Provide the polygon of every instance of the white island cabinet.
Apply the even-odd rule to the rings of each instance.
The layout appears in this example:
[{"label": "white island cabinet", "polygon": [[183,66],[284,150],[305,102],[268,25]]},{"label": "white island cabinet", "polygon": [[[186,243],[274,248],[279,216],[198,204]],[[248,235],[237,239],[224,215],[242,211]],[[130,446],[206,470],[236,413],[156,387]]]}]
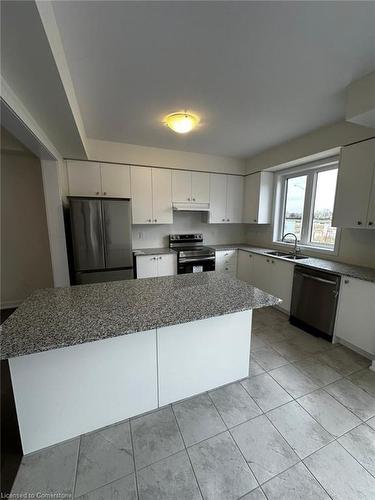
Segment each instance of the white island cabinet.
[{"label": "white island cabinet", "polygon": [[356,348],[368,356],[373,360],[375,359],[375,283],[361,280],[342,275],[334,334],[335,340],[340,342],[340,340],[349,343],[351,347]]},{"label": "white island cabinet", "polygon": [[214,272],[171,276],[153,279],[129,280],[80,286],[40,290],[34,293],[32,300],[26,301],[2,326],[1,338],[2,344],[1,359],[8,359],[23,450],[26,454],[171,403],[247,377],[249,373],[252,309],[277,304],[278,299],[224,274]]}]

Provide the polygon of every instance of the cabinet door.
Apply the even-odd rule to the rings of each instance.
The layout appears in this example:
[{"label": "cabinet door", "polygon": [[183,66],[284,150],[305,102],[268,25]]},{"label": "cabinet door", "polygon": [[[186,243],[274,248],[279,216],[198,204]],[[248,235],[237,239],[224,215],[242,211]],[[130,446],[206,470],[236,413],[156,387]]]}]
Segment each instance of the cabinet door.
[{"label": "cabinet door", "polygon": [[124,198],[131,198],[130,185],[130,170],[129,166],[116,164],[100,164],[101,170],[102,194],[104,196]]},{"label": "cabinet door", "polygon": [[165,254],[167,255],[162,255],[158,256],[157,264],[158,266],[158,277],[163,276],[176,275],[177,273],[177,256],[172,254]]},{"label": "cabinet door", "polygon": [[375,300],[375,283],[360,280],[343,276],[341,279],[340,293],[335,328],[335,336],[348,342],[354,346],[374,356],[375,354],[375,312],[374,308]]},{"label": "cabinet door", "polygon": [[95,162],[75,161],[67,161],[67,167],[69,190],[70,196],[101,196],[101,185],[100,164]]},{"label": "cabinet door", "polygon": [[216,251],[215,254],[215,270],[221,272],[225,271],[224,270],[225,264],[225,251]]},{"label": "cabinet door", "polygon": [[190,202],[192,197],[192,179],[190,171],[176,170],[172,170],[172,202]]},{"label": "cabinet door", "polygon": [[260,183],[260,172],[255,174],[249,175],[245,178],[244,208],[244,223],[258,223],[258,209],[259,205]]},{"label": "cabinet door", "polygon": [[270,258],[255,254],[253,254],[253,261],[254,259],[253,268],[253,275],[254,277],[253,282],[254,286],[266,292],[270,293],[271,262]]},{"label": "cabinet door", "polygon": [[242,176],[227,175],[227,203],[226,214],[227,222],[234,223],[242,223],[243,200],[244,182]]},{"label": "cabinet door", "polygon": [[254,283],[254,274],[253,267],[254,261],[253,254],[242,250],[238,250],[238,256],[237,275],[238,279],[245,281],[249,283]]},{"label": "cabinet door", "polygon": [[171,170],[159,168],[152,168],[152,182],[153,204],[153,223],[162,224],[173,224],[172,201],[172,187]]},{"label": "cabinet door", "polygon": [[209,223],[226,223],[226,210],[227,188],[227,176],[222,174],[210,174],[210,208]]},{"label": "cabinet door", "polygon": [[370,193],[370,198],[368,211],[367,222],[367,227],[374,229],[375,229],[375,162],[374,164],[373,181],[372,185],[372,189]]},{"label": "cabinet door", "polygon": [[157,256],[136,256],[136,266],[137,278],[142,278],[157,277],[158,273],[158,265]]},{"label": "cabinet door", "polygon": [[209,203],[209,174],[200,172],[191,172],[192,180],[192,201],[198,203]]},{"label": "cabinet door", "polygon": [[228,250],[224,252],[224,272],[229,274],[234,277],[237,275],[237,250]]},{"label": "cabinet door", "polygon": [[152,213],[152,177],[151,168],[147,167],[131,167],[131,181],[132,203],[132,218],[133,224],[148,224],[152,223],[153,214]]},{"label": "cabinet door", "polygon": [[269,285],[270,283],[269,291],[271,294],[283,300],[278,306],[287,312],[291,311],[290,310],[291,299],[293,283],[294,264],[275,259],[271,259],[270,278]]},{"label": "cabinet door", "polygon": [[363,142],[342,148],[340,158],[337,183],[333,216],[333,226],[338,227],[366,227],[367,223],[367,218],[374,173],[375,153],[375,139]]}]

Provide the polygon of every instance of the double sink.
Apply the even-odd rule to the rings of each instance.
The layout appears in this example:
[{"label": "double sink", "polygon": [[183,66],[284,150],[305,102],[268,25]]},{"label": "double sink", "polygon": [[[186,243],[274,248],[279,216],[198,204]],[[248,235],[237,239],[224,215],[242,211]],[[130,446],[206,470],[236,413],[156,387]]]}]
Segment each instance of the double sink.
[{"label": "double sink", "polygon": [[268,255],[278,257],[282,257],[291,260],[299,260],[308,258],[307,256],[299,255],[295,253],[290,253],[278,251],[270,251],[268,252],[264,252]]}]

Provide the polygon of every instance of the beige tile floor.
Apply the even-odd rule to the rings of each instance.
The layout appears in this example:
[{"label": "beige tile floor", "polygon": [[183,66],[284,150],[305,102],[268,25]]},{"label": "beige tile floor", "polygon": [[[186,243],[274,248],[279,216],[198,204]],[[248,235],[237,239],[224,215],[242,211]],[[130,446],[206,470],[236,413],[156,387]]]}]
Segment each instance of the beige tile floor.
[{"label": "beige tile floor", "polygon": [[368,370],[369,361],[346,348],[313,337],[290,325],[286,316],[274,309],[268,308],[254,312],[250,376],[246,379],[153,412],[80,437],[24,458],[13,488],[13,493],[45,493],[90,500],[224,500],[329,499],[342,500],[375,499],[375,373]]}]

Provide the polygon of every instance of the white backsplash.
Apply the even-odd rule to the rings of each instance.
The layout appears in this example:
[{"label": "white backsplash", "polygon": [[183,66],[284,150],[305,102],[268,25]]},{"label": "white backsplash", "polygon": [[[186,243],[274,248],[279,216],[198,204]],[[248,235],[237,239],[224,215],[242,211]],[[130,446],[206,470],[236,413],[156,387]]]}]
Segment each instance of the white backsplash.
[{"label": "white backsplash", "polygon": [[205,245],[227,243],[241,243],[246,241],[246,226],[242,224],[209,224],[205,221],[208,215],[200,213],[174,212],[174,221],[173,225],[132,225],[132,239],[133,249],[151,248],[168,247],[169,243],[168,238],[169,234],[202,233]]}]

